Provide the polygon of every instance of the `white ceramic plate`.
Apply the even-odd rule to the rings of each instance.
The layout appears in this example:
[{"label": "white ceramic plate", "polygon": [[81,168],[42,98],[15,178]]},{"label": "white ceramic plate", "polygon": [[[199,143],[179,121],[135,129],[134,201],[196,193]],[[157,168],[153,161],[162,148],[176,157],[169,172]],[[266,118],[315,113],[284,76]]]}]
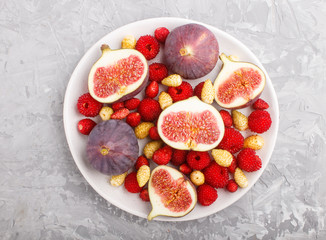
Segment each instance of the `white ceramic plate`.
[{"label": "white ceramic plate", "polygon": [[[85,153],[87,138],[78,132],[77,127],[77,122],[84,117],[78,111],[76,107],[77,100],[79,96],[88,91],[87,86],[88,73],[93,64],[101,55],[100,46],[104,43],[108,44],[112,49],[116,49],[120,48],[121,41],[125,35],[132,34],[137,38],[143,35],[149,34],[153,35],[155,29],[163,26],[171,30],[175,27],[189,23],[198,23],[194,21],[185,19],[175,18],[153,18],[131,23],[113,31],[105,36],[92,46],[81,59],[74,71],[67,86],[64,103],[63,117],[64,119],[64,127],[68,144],[74,160],[82,174],[95,191],[112,204],[130,213],[141,217],[146,218],[151,209],[150,203],[143,202],[140,198],[138,194],[132,194],[126,191],[124,187],[112,187],[108,182],[109,177],[98,172],[89,165]],[[227,207],[242,197],[255,183],[259,178],[269,162],[276,140],[278,128],[279,116],[278,104],[276,95],[270,79],[267,74],[267,83],[265,88],[261,97],[269,103],[270,107],[268,111],[271,115],[273,123],[269,131],[261,135],[265,140],[265,147],[257,152],[262,160],[262,167],[259,171],[246,174],[249,181],[249,186],[234,193],[230,193],[223,189],[218,189],[218,198],[216,202],[210,206],[204,207],[197,204],[193,211],[184,217],[178,218],[158,217],[154,220],[173,221],[183,221],[201,218],[217,212]],[[266,72],[262,65],[252,52],[244,45],[233,37],[222,31],[214,27],[201,23],[199,23],[207,27],[215,34],[218,40],[220,48],[220,53],[224,53],[238,56],[240,60],[254,63],[260,67],[266,73]],[[214,81],[221,67],[221,61],[219,60],[217,65],[211,73],[203,78],[196,80],[189,81],[194,87],[199,82],[209,78]],[[161,53],[155,58],[148,63],[161,61]],[[250,108],[240,110],[247,115],[250,113]],[[145,142],[146,141],[140,141],[140,155]],[[245,137],[249,135],[249,131],[242,133]],[[138,97],[143,98],[142,92]],[[101,121],[98,117],[96,120]]]}]

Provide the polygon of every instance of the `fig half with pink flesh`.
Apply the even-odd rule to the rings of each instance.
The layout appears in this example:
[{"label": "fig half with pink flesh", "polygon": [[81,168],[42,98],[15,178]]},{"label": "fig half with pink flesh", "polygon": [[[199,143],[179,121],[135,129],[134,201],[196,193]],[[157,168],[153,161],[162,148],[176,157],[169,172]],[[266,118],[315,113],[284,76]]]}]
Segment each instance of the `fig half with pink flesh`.
[{"label": "fig half with pink flesh", "polygon": [[154,217],[159,216],[182,217],[189,213],[195,206],[197,201],[197,194],[196,189],[189,179],[179,171],[175,169],[165,165],[160,165],[153,170],[150,178],[148,184],[148,189],[150,201],[152,206],[152,210],[148,216],[148,220],[152,220]]},{"label": "fig half with pink flesh", "polygon": [[257,66],[251,63],[247,62],[235,61],[223,53],[219,56],[223,63],[223,66],[214,83],[215,93],[215,99],[218,104],[223,108],[232,109],[236,109],[243,108],[249,106],[257,100],[265,87],[266,79],[264,72]]},{"label": "fig half with pink flesh", "polygon": [[173,148],[183,150],[206,151],[213,149],[220,143],[224,135],[224,126],[222,118],[216,108],[209,104],[202,102],[196,95],[185,100],[179,101],[166,108],[160,115],[157,124],[158,132],[162,140],[167,144]]},{"label": "fig half with pink flesh", "polygon": [[144,56],[138,51],[134,49],[123,49],[111,50],[108,45],[103,44],[101,48],[102,52],[102,55],[93,66],[90,71],[88,79],[88,88],[92,97],[98,101],[104,103],[113,103],[119,101],[123,101],[131,98],[140,92],[145,87],[148,80],[148,63]]},{"label": "fig half with pink flesh", "polygon": [[94,168],[104,174],[111,175],[119,175],[127,171],[132,167],[133,167],[138,157],[139,151],[139,147],[137,139],[132,128],[126,123],[124,121],[111,119],[111,120],[100,122],[93,128],[89,136],[86,151],[88,160]]}]

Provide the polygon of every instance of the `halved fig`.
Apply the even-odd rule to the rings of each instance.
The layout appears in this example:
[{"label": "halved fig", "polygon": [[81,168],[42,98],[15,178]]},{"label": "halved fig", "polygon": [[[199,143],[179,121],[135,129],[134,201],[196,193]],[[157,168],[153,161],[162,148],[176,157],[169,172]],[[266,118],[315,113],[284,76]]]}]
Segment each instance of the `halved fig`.
[{"label": "halved fig", "polygon": [[125,49],[111,50],[108,45],[103,44],[101,48],[102,52],[102,55],[93,66],[90,71],[88,79],[88,89],[93,98],[102,103],[112,103],[118,101],[123,101],[131,98],[140,92],[145,87],[148,80],[148,63],[144,56],[138,51],[134,49]]},{"label": "halved fig", "polygon": [[265,87],[266,78],[264,72],[257,66],[251,63],[238,61],[234,61],[232,57],[228,57],[223,53],[219,56],[223,63],[223,66],[214,83],[215,93],[215,100],[221,107],[229,109],[236,109],[243,108],[249,106],[257,100]]},{"label": "halved fig", "polygon": [[195,206],[197,201],[197,194],[196,189],[189,179],[179,171],[173,168],[164,165],[160,165],[153,170],[150,177],[148,185],[148,189],[150,201],[152,206],[152,210],[148,216],[148,220],[151,220],[155,217],[160,215],[174,217],[180,217],[184,216],[190,212]]},{"label": "halved fig", "polygon": [[127,171],[132,167],[133,167],[138,157],[139,151],[139,147],[137,139],[132,128],[126,123],[124,121],[111,119],[111,120],[100,122],[93,128],[88,138],[86,152],[88,160],[94,168],[104,174],[111,175],[119,175]]},{"label": "halved fig", "polygon": [[216,147],[222,139],[224,134],[224,126],[222,118],[216,108],[209,104],[202,102],[196,95],[185,100],[179,101],[166,108],[160,115],[157,124],[158,132],[161,138],[165,143],[174,148],[184,150],[207,151]]}]

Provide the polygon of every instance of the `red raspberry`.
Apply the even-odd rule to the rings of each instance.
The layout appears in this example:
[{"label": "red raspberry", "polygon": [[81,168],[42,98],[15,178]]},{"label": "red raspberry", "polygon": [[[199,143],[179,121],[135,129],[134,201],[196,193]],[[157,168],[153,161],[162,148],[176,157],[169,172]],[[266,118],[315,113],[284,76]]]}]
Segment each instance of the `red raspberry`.
[{"label": "red raspberry", "polygon": [[142,36],[137,40],[135,48],[144,55],[147,60],[150,60],[156,57],[160,50],[160,46],[157,40],[152,36],[148,35],[143,35],[145,36]]},{"label": "red raspberry", "polygon": [[201,184],[197,189],[197,198],[199,203],[204,206],[208,206],[215,202],[218,197],[217,190],[215,189],[211,186],[207,184]]},{"label": "red raspberry", "polygon": [[131,193],[139,193],[142,189],[139,185],[137,181],[137,174],[136,172],[132,172],[128,174],[125,179],[124,185],[127,191]]},{"label": "red raspberry", "polygon": [[164,64],[160,63],[153,63],[149,65],[149,80],[151,81],[155,81],[159,83],[165,78],[168,76],[168,70],[166,66]]},{"label": "red raspberry", "polygon": [[261,160],[254,150],[249,148],[244,148],[246,149],[241,150],[237,156],[237,162],[239,167],[243,170],[250,172],[256,171],[260,169],[262,165],[262,161]]},{"label": "red raspberry", "polygon": [[188,164],[186,163],[184,163],[179,166],[179,171],[186,175],[190,174],[192,171],[192,170]]},{"label": "red raspberry", "polygon": [[187,82],[183,81],[181,85],[177,87],[168,87],[168,92],[172,98],[174,102],[175,102],[186,99],[192,96],[193,96],[193,89],[191,85]]},{"label": "red raspberry", "polygon": [[232,155],[233,157],[233,159],[230,166],[229,165],[228,170],[230,173],[234,173],[236,168],[237,168],[237,163],[236,159],[234,155]]},{"label": "red raspberry", "polygon": [[155,37],[159,42],[164,44],[167,37],[169,33],[169,30],[167,28],[163,27],[160,27],[156,29],[154,33]]},{"label": "red raspberry", "polygon": [[204,169],[202,171],[205,177],[205,182],[215,188],[224,188],[226,185],[228,181],[229,177],[227,168],[223,167],[222,167],[216,163],[217,162],[212,161],[209,166]]},{"label": "red raspberry", "polygon": [[188,152],[189,151],[184,150],[174,149],[173,152],[172,156],[171,163],[176,166],[180,166],[181,164],[185,163]]},{"label": "red raspberry", "polygon": [[139,156],[137,159],[136,163],[135,164],[135,169],[138,170],[141,166],[145,165],[149,166],[149,161],[143,156]]},{"label": "red raspberry", "polygon": [[126,118],[126,123],[128,123],[131,127],[135,127],[139,125],[141,121],[141,115],[137,112],[131,112],[133,113],[129,113]]},{"label": "red raspberry", "polygon": [[125,107],[124,104],[124,102],[115,102],[117,103],[113,103],[111,106],[111,108],[114,109],[112,110],[116,112],[117,111],[120,109]]},{"label": "red raspberry", "polygon": [[157,127],[155,126],[154,126],[150,128],[149,133],[149,137],[153,140],[159,140],[160,138],[159,134],[158,133]]},{"label": "red raspberry", "polygon": [[96,126],[96,122],[92,121],[94,120],[88,119],[83,119],[79,121],[77,126],[80,133],[84,134],[85,135],[89,135],[92,129]]},{"label": "red raspberry", "polygon": [[149,196],[148,189],[147,188],[143,188],[140,192],[139,197],[140,195],[140,197],[143,201],[148,202],[150,201]]},{"label": "red raspberry", "polygon": [[209,155],[208,152],[190,151],[187,155],[186,160],[188,164],[192,169],[197,170],[201,170],[208,166],[210,164],[211,160]]},{"label": "red raspberry", "polygon": [[77,104],[77,108],[79,112],[83,115],[87,117],[94,117],[98,115],[100,111],[103,106],[103,104],[94,99],[89,93],[85,93],[79,97]]},{"label": "red raspberry", "polygon": [[224,134],[224,136],[222,140],[218,146],[218,148],[226,150],[233,154],[234,154],[241,150],[243,146],[244,142],[244,138],[239,131],[238,131],[233,128],[226,128]]},{"label": "red raspberry", "polygon": [[249,129],[253,132],[259,133],[263,133],[267,131],[270,127],[272,122],[270,115],[267,111],[261,110],[254,110],[248,117],[248,123]]},{"label": "red raspberry", "polygon": [[155,151],[153,155],[152,159],[156,164],[161,165],[165,165],[169,163],[171,159],[173,150],[172,149],[170,146],[167,145]]},{"label": "red raspberry", "polygon": [[260,99],[258,99],[253,103],[252,107],[256,110],[264,110],[269,108],[269,107],[268,103],[263,100],[259,98]]},{"label": "red raspberry", "polygon": [[229,192],[233,192],[237,191],[238,187],[238,186],[234,179],[230,179],[227,184],[226,188]]},{"label": "red raspberry", "polygon": [[194,95],[198,97],[200,100],[201,98],[201,94],[203,86],[205,82],[200,82],[194,89]]},{"label": "red raspberry", "polygon": [[141,116],[143,121],[150,122],[152,122],[156,120],[159,116],[161,112],[160,104],[156,100],[149,98],[144,98],[140,103],[137,109],[137,110]]},{"label": "red raspberry", "polygon": [[119,120],[123,119],[127,117],[130,111],[126,108],[120,108],[120,109],[116,111],[111,115],[111,119],[119,119]]},{"label": "red raspberry", "polygon": [[225,127],[231,127],[233,125],[233,121],[231,115],[228,111],[224,110],[220,110],[219,112],[223,120]]},{"label": "red raspberry", "polygon": [[157,95],[159,91],[159,86],[157,82],[156,81],[152,81],[146,88],[145,93],[146,97],[151,98],[155,98]]},{"label": "red raspberry", "polygon": [[124,103],[124,107],[125,107],[130,110],[138,109],[137,108],[139,104],[140,102],[141,101],[137,98],[133,98],[126,100]]}]

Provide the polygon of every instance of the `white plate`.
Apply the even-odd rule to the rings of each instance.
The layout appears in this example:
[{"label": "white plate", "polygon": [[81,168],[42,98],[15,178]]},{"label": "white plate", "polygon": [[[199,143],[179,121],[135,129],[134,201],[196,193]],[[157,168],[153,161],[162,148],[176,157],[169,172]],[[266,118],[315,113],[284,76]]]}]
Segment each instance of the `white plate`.
[{"label": "white plate", "polygon": [[[112,187],[108,182],[109,177],[98,172],[89,165],[85,153],[87,136],[84,136],[77,131],[77,122],[84,117],[78,111],[76,107],[76,103],[79,96],[88,91],[87,86],[87,80],[90,69],[96,60],[101,56],[100,47],[103,43],[108,44],[112,49],[116,49],[120,48],[121,41],[125,35],[132,34],[137,38],[143,35],[149,34],[153,35],[155,29],[163,26],[171,30],[175,27],[189,23],[198,23],[195,21],[177,18],[153,18],[131,23],[113,31],[105,36],[92,46],[81,59],[74,71],[67,86],[64,102],[63,116],[64,120],[64,127],[68,144],[74,160],[82,174],[95,191],[112,204],[130,213],[141,217],[146,218],[151,209],[150,203],[143,202],[140,198],[138,194],[132,194],[126,191],[123,186],[119,187]],[[267,83],[265,88],[261,97],[269,103],[270,107],[268,111],[271,115],[273,123],[269,131],[261,135],[265,140],[265,147],[257,152],[262,160],[262,167],[259,171],[246,174],[249,181],[249,186],[234,193],[230,193],[223,189],[218,189],[218,198],[216,202],[210,206],[204,207],[197,204],[194,210],[184,217],[178,218],[158,217],[154,220],[173,221],[183,221],[201,218],[217,212],[227,207],[242,197],[255,183],[259,178],[269,162],[276,140],[278,130],[279,116],[278,104],[276,95],[270,79],[266,73]],[[233,37],[222,31],[214,27],[201,23],[199,23],[207,27],[215,34],[218,40],[220,48],[220,53],[224,53],[238,56],[240,60],[254,63],[260,67],[266,74],[265,70],[259,61],[251,51],[244,45]],[[213,71],[202,79],[189,81],[194,87],[198,82],[209,78],[214,81],[221,67],[221,61],[219,60],[217,65]],[[149,62],[161,62],[161,53],[154,59]],[[240,110],[248,116],[250,108]],[[144,141],[140,141],[140,155],[144,145]],[[251,133],[248,131],[243,133],[245,137]]]}]

